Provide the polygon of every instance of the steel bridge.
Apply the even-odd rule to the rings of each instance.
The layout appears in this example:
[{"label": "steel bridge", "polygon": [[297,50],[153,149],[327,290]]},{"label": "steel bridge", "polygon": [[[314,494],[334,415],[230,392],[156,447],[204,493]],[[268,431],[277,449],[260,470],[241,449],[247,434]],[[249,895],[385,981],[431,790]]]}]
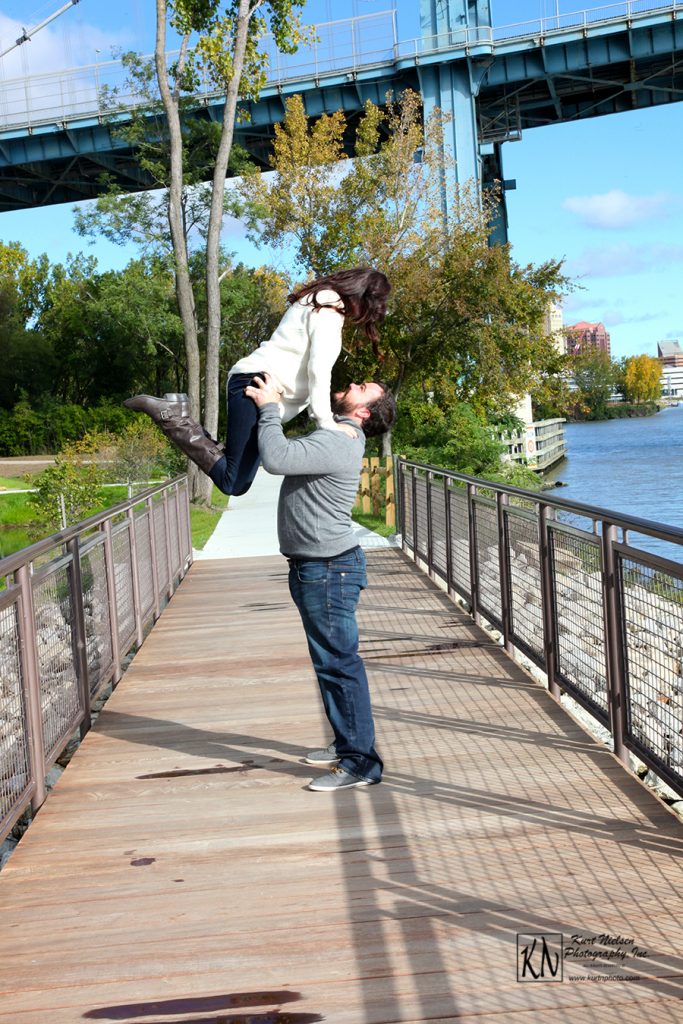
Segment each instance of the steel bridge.
[{"label": "steel bridge", "polygon": [[[500,147],[504,142],[520,138],[526,129],[673,102],[683,98],[683,3],[660,4],[653,0],[634,0],[508,26],[492,26],[491,0],[448,0],[435,11],[429,0],[422,0],[422,36],[411,40],[399,40],[395,10],[317,26],[317,42],[286,57],[271,47],[269,79],[258,101],[249,105],[250,119],[237,125],[236,139],[259,165],[266,168],[274,124],[282,119],[286,97],[299,92],[311,118],[343,108],[353,125],[367,99],[382,104],[389,90],[395,94],[409,87],[421,93],[426,114],[437,106],[453,115],[446,145],[455,157],[455,179],[504,180]],[[0,92],[0,211],[90,199],[101,193],[104,173],[130,192],[151,187],[154,183],[137,164],[133,150],[116,135],[117,124],[142,100],[126,82],[126,69],[119,60],[3,82]],[[223,98],[206,82],[196,95],[196,116],[220,120]],[[113,117],[107,92],[118,88],[119,112]]]}]

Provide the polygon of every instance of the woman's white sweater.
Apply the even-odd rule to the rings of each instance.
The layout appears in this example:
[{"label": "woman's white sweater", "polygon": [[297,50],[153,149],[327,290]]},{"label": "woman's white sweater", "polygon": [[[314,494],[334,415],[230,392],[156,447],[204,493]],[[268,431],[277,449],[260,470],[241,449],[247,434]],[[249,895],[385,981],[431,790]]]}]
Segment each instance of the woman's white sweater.
[{"label": "woman's white sweater", "polygon": [[240,360],[231,368],[230,373],[255,373],[261,370],[269,373],[284,390],[282,401],[283,421],[291,419],[308,406],[319,427],[329,428],[335,425],[330,406],[331,371],[341,351],[344,316],[342,301],[337,293],[329,289],[321,289],[317,294],[319,303],[335,303],[337,308],[315,308],[311,296],[306,296],[289,307],[272,336],[249,355]]}]

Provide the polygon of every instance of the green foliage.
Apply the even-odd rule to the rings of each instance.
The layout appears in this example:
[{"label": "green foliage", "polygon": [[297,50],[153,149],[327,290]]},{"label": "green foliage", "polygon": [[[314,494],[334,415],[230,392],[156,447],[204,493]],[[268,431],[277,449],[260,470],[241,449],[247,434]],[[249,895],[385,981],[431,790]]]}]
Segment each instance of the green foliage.
[{"label": "green foliage", "polygon": [[494,437],[491,429],[472,408],[464,403],[455,403],[445,410],[434,403],[408,399],[401,402],[394,437],[395,449],[407,458],[475,476],[485,476],[489,472],[500,471],[500,460],[504,447]]},{"label": "green foliage", "polygon": [[40,474],[35,483],[37,490],[28,497],[34,511],[34,517],[31,523],[31,532],[36,536],[42,536],[57,532],[86,518],[95,513],[99,506],[99,489],[103,481],[103,474],[95,461],[86,461],[86,452],[78,444],[69,446],[56,458],[55,463]]},{"label": "green foliage", "polygon": [[578,389],[574,396],[576,407],[575,411],[580,417],[591,420],[607,419],[607,407],[619,378],[618,366],[611,359],[609,354],[596,348],[589,348],[574,357],[571,362],[573,377]]}]

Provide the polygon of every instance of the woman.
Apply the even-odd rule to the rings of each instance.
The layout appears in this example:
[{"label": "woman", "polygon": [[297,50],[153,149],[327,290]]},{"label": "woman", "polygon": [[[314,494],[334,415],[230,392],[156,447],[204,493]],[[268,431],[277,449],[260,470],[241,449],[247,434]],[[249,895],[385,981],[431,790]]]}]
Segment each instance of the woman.
[{"label": "woman", "polygon": [[280,394],[280,413],[284,424],[308,407],[319,428],[350,432],[351,428],[335,422],[330,407],[331,373],[342,347],[342,330],[345,319],[360,327],[375,349],[379,336],[376,326],[385,318],[387,301],[391,287],[385,274],[367,267],[357,267],[317,279],[288,296],[290,305],[272,336],[249,355],[238,361],[229,372],[227,392],[228,434],[225,446],[216,442],[191,418],[187,396],[170,394],[161,399],[140,395],[123,402],[128,408],[148,413],[173,442],[208,475],[224,494],[243,495],[251,485],[259,465],[257,432],[258,410],[253,400],[245,395],[245,389],[256,375],[269,374]]}]

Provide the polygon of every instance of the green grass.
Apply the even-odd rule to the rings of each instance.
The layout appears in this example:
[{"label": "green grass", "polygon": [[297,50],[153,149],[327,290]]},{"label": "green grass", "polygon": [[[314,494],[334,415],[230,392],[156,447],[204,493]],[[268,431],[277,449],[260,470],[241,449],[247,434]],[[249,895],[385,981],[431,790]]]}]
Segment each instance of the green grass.
[{"label": "green grass", "polygon": [[368,513],[364,513],[354,510],[352,514],[354,520],[362,526],[378,534],[383,537],[388,537],[394,535],[396,531],[395,527],[387,525],[383,517],[376,517]]},{"label": "green grass", "polygon": [[213,532],[221,515],[227,506],[229,498],[221,492],[214,486],[211,499],[212,503],[210,507],[190,505],[190,517],[192,545],[195,550],[202,550]]},{"label": "green grass", "polygon": [[[29,537],[28,526],[35,517],[34,507],[29,500],[30,494],[10,494],[0,494],[0,557],[4,557],[30,544],[35,538]],[[193,547],[201,551],[212,534],[222,513],[228,504],[228,498],[214,487],[211,507],[191,506],[190,515]],[[127,488],[124,484],[113,487],[101,488],[99,492],[100,504],[98,510],[104,510],[127,499]]]},{"label": "green grass", "polygon": [[34,479],[37,474],[29,474],[31,475],[14,477],[0,476],[0,493],[4,490],[13,490],[29,488],[33,486]]}]

